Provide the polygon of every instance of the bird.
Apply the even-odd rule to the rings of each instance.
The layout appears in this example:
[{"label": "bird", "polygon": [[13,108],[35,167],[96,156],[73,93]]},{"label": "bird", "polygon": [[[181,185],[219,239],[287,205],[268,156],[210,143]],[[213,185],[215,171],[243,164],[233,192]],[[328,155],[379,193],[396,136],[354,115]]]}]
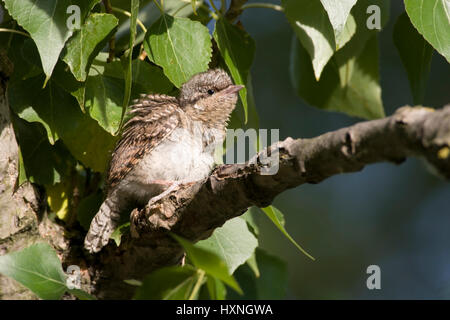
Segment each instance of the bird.
[{"label": "bird", "polygon": [[227,125],[232,112],[236,106],[239,91],[245,86],[234,85],[229,75],[222,69],[211,69],[193,76],[181,86],[178,97],[161,94],[144,94],[131,105],[128,112],[131,117],[124,126],[123,132],[113,151],[106,177],[106,197],[92,221],[84,242],[84,248],[91,254],[97,253],[108,244],[111,235],[118,225],[122,213],[140,206],[144,206],[150,201],[155,201],[181,184],[190,183],[206,178],[215,166],[214,154],[217,147],[222,147]]}]

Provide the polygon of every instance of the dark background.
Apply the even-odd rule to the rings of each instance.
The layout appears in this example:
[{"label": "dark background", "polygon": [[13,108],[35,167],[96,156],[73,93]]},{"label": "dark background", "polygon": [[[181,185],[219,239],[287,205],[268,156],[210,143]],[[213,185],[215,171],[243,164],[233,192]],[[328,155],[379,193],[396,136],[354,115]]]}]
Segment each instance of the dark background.
[{"label": "dark background", "polygon": [[[291,235],[318,260],[314,262],[302,255],[263,215],[258,218],[261,228],[260,243],[267,251],[283,258],[288,263],[289,283],[287,298],[352,299],[429,299],[450,298],[450,185],[431,173],[423,162],[417,159],[409,159],[401,165],[379,164],[366,167],[362,172],[335,176],[317,185],[304,185],[279,195],[273,204],[285,214],[287,228]],[[295,94],[289,78],[289,59],[292,31],[282,13],[273,10],[252,8],[245,11],[241,19],[245,28],[255,40],[257,48],[252,73],[254,92],[261,128],[280,128],[280,139],[287,137],[312,137],[362,120],[337,113],[319,110],[307,105]],[[381,55],[380,65],[382,96],[386,114],[390,115],[399,107],[413,103],[407,76],[392,39],[393,27],[399,15],[404,12],[403,1],[391,1],[391,14],[389,22],[379,36]],[[449,102],[450,90],[449,65],[443,57],[434,52],[424,105],[439,108]],[[366,269],[371,263],[381,267],[381,290],[368,290],[366,286]]]}]

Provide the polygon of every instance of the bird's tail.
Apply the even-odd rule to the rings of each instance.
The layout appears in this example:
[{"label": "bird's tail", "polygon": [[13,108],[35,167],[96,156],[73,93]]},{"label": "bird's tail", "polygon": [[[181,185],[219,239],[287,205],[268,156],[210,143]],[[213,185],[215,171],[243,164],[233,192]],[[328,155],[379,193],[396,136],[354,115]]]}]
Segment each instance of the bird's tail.
[{"label": "bird's tail", "polygon": [[116,207],[110,197],[107,197],[105,201],[102,204],[99,210],[95,216],[92,221],[88,232],[85,238],[84,245],[85,249],[92,253],[98,252],[108,243],[110,236],[117,226],[120,218],[120,213],[119,211],[111,209]]}]

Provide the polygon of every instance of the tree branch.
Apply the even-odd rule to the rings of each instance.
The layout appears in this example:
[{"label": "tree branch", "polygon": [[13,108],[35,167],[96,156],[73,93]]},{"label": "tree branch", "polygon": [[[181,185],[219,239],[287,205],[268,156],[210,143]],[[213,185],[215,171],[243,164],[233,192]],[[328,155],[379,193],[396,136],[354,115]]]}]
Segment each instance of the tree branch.
[{"label": "tree branch", "polygon": [[179,263],[184,255],[182,248],[167,234],[169,230],[194,242],[209,237],[216,228],[221,226],[228,220],[242,214],[251,206],[265,207],[271,203],[276,196],[287,189],[306,183],[318,183],[327,178],[336,174],[359,171],[369,164],[379,162],[391,162],[399,164],[408,156],[424,157],[441,175],[450,180],[450,105],[440,110],[418,107],[402,107],[391,117],[364,122],[310,139],[295,139],[289,138],[270,147],[272,151],[279,150],[279,171],[274,175],[261,175],[263,164],[259,161],[249,164],[221,165],[206,179],[191,185],[185,185],[165,197],[141,210],[135,209],[131,214],[131,236],[125,236],[122,245],[118,248],[112,243],[101,254],[100,265],[95,276],[96,290],[100,297],[113,298],[125,297],[133,291],[120,279],[141,278],[156,268]]}]

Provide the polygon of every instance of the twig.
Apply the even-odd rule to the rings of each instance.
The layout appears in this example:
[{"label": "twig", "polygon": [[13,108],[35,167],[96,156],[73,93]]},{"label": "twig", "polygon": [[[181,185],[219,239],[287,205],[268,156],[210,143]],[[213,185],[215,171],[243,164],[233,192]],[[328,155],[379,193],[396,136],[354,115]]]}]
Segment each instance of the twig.
[{"label": "twig", "polygon": [[[114,11],[125,15],[129,17],[131,17],[131,13],[122,9],[115,7],[111,7],[112,11]],[[140,27],[145,34],[147,31],[147,30],[145,26],[141,20],[137,18],[136,21],[137,23]]]},{"label": "twig", "polygon": [[249,3],[251,4],[246,4],[241,7],[242,11],[243,10],[250,8],[265,8],[272,9],[277,11],[284,12],[284,8],[282,6],[274,4],[268,3]]},{"label": "twig", "polygon": [[28,34],[24,32],[17,30],[14,29],[0,28],[0,32],[6,32],[13,33],[25,36],[26,37],[30,38],[32,37]]}]

